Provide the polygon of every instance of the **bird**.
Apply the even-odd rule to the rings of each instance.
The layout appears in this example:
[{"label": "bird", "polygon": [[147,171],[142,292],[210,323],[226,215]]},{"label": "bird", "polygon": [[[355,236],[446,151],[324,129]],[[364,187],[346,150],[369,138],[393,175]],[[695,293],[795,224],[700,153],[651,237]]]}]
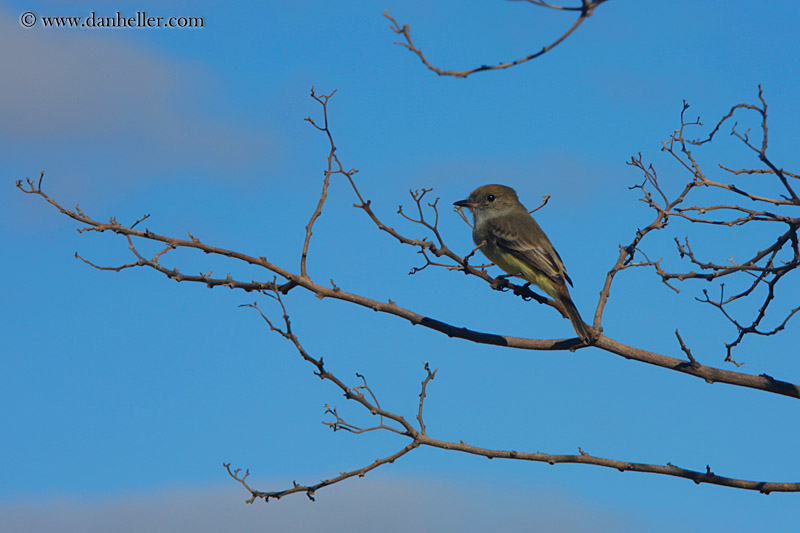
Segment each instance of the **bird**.
[{"label": "bird", "polygon": [[498,184],[488,184],[477,188],[466,199],[454,202],[455,206],[467,208],[473,215],[473,240],[487,258],[509,275],[519,277],[537,286],[559,303],[581,339],[586,343],[592,342],[593,334],[591,328],[585,323],[570,296],[567,284],[573,286],[562,260],[544,232],[518,198],[516,191],[510,187]]}]

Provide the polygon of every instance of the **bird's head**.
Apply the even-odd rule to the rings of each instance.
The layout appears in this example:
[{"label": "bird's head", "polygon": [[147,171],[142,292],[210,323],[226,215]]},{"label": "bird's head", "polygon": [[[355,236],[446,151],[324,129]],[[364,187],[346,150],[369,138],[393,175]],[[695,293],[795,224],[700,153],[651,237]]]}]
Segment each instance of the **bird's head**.
[{"label": "bird's head", "polygon": [[501,215],[518,206],[521,206],[516,193],[513,189],[507,186],[498,184],[488,184],[480,187],[474,190],[467,199],[455,202],[454,205],[467,208],[472,212],[476,219],[483,219]]}]

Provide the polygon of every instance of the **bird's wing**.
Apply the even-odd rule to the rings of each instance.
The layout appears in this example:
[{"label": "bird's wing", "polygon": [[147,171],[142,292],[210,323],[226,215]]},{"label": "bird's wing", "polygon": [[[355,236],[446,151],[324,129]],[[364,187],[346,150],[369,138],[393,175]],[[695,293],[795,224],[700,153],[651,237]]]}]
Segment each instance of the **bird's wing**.
[{"label": "bird's wing", "polygon": [[562,283],[565,279],[572,286],[572,282],[568,276],[562,260],[542,229],[535,220],[526,213],[527,216],[497,217],[487,221],[491,230],[489,234],[494,236],[495,244],[511,253],[520,259],[529,263],[554,281]]}]

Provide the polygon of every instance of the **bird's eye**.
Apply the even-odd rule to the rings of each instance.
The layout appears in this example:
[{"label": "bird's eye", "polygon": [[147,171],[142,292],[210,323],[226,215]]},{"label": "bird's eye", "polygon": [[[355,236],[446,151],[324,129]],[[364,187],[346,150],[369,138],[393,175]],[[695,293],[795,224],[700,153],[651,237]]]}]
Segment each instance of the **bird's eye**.
[{"label": "bird's eye", "polygon": [[495,200],[495,196],[492,194],[491,194],[487,196],[487,200],[490,202],[493,202]]}]

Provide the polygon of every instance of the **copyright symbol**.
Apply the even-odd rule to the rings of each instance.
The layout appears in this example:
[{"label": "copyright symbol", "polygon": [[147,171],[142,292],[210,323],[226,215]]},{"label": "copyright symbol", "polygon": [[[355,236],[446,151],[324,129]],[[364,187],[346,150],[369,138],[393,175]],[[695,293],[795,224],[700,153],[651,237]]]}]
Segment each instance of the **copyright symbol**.
[{"label": "copyright symbol", "polygon": [[22,14],[20,18],[21,25],[27,28],[31,28],[35,25],[37,17],[33,12],[28,11]]}]

